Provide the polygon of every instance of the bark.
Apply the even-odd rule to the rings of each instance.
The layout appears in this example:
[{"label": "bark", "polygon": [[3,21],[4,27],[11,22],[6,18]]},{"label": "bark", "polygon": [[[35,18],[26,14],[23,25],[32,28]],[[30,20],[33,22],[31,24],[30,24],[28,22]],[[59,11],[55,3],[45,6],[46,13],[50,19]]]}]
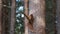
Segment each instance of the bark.
[{"label": "bark", "polygon": [[[24,12],[27,16],[28,14],[28,0],[26,0],[24,1],[25,5],[24,3],[25,8],[25,12]],[[28,34],[28,21],[26,17],[25,18],[24,22],[25,20],[25,34]]]},{"label": "bark", "polygon": [[0,0],[0,34],[2,34],[2,0]]},{"label": "bark", "polygon": [[57,25],[56,23],[57,34],[60,34],[60,0],[56,0],[56,5],[57,3],[56,7],[57,5],[56,14],[56,19],[57,23],[56,21]]},{"label": "bark", "polygon": [[16,0],[11,0],[12,3],[11,8],[11,18],[10,29],[10,34],[14,34],[14,32],[15,22],[16,18],[15,20],[16,15],[15,17],[16,11]]},{"label": "bark", "polygon": [[[2,13],[3,11],[2,16],[3,14],[2,18],[3,22],[2,23],[3,34],[9,34],[8,31],[8,26],[9,26],[8,22],[9,24],[8,19],[8,11],[7,7],[4,7],[3,5]],[[7,6],[8,2],[7,4],[7,0],[3,0],[2,2],[4,3],[2,4]]]},{"label": "bark", "polygon": [[28,34],[45,34],[45,0],[29,0],[29,15],[33,14],[34,18],[33,26],[34,30],[33,33],[29,28],[29,30]]}]

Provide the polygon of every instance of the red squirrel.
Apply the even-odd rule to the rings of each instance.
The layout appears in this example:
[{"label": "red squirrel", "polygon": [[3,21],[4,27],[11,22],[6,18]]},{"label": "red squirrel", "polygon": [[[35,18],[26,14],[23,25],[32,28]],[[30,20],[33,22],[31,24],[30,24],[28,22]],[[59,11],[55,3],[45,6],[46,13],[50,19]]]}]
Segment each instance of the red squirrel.
[{"label": "red squirrel", "polygon": [[26,18],[27,18],[29,23],[28,24],[28,28],[33,32],[34,31],[33,24],[34,18],[32,14],[29,16],[25,14],[24,14]]}]

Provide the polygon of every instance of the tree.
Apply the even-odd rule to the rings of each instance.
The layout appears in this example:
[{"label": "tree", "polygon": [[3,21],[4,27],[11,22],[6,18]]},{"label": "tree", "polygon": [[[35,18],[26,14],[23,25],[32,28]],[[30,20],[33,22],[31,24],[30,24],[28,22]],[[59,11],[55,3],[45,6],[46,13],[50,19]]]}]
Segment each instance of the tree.
[{"label": "tree", "polygon": [[[25,0],[24,3],[25,8],[24,6],[25,12],[24,12],[27,16],[28,14],[28,0]],[[25,22],[24,20],[25,24],[24,22],[25,26],[25,34],[28,34],[28,21],[25,16]]]},{"label": "tree", "polygon": [[56,14],[56,0],[46,0],[46,34],[55,34],[56,32],[55,33],[56,29],[56,22],[55,24],[56,18],[55,20],[56,16],[55,18]]},{"label": "tree", "polygon": [[[1,1],[3,2],[3,6],[2,13],[2,19],[3,23],[2,21],[2,26],[3,32],[2,30],[3,34],[10,34],[8,33],[9,25],[8,22],[9,24],[8,19],[9,21],[8,17],[9,19],[8,13],[9,15],[8,11],[9,13],[8,8],[9,7],[5,7],[8,6],[8,1],[6,0]],[[4,6],[5,4],[6,6]]]},{"label": "tree", "polygon": [[57,5],[56,9],[57,7],[56,12],[56,19],[57,23],[56,21],[57,25],[56,23],[57,34],[60,34],[60,0],[56,0],[56,5]]},{"label": "tree", "polygon": [[[32,32],[29,30],[29,34],[33,34],[34,33],[34,34],[45,34],[45,0],[29,0],[29,15],[32,14],[34,16],[34,23],[33,23],[33,26],[34,26],[34,32]],[[35,33],[34,32],[35,32]]]},{"label": "tree", "polygon": [[54,34],[57,34],[56,25],[56,0],[53,0],[53,16],[54,28]]},{"label": "tree", "polygon": [[11,8],[11,18],[10,29],[10,34],[14,34],[15,22],[16,22],[15,19],[16,15],[15,17],[16,11],[16,0],[10,0],[12,1]]},{"label": "tree", "polygon": [[[30,28],[32,28],[28,26],[30,25],[27,25],[27,22],[29,21],[25,21],[26,25],[26,28],[25,26],[27,34],[45,34],[45,0],[29,0],[29,1],[29,4],[28,3],[27,5],[28,1],[27,3],[28,0],[26,0],[25,4],[26,2],[25,7],[26,12],[24,13],[28,14],[28,5],[29,5],[29,15],[31,15],[32,14],[34,18],[33,27],[33,28],[32,32]],[[25,32],[25,34],[26,34],[26,33]]]},{"label": "tree", "polygon": [[2,34],[2,0],[0,0],[0,34]]}]

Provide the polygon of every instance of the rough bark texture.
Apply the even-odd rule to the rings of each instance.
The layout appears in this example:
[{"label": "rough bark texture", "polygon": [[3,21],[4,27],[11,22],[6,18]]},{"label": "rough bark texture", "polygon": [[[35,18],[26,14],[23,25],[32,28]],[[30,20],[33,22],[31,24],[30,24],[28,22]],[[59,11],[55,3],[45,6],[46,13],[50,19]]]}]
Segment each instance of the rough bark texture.
[{"label": "rough bark texture", "polygon": [[14,32],[15,22],[16,18],[15,20],[16,15],[15,17],[16,11],[16,0],[11,0],[12,3],[11,8],[11,19],[10,30],[10,34],[14,34]]},{"label": "rough bark texture", "polygon": [[60,34],[60,0],[56,0],[57,7],[56,12],[56,18],[57,22],[56,26],[57,30],[57,34]]},{"label": "rough bark texture", "polygon": [[0,34],[2,34],[2,0],[0,0]]},{"label": "rough bark texture", "polygon": [[33,23],[34,32],[32,32],[29,28],[29,30],[28,34],[45,34],[45,0],[29,0],[29,15],[33,14],[34,18],[34,25]]}]

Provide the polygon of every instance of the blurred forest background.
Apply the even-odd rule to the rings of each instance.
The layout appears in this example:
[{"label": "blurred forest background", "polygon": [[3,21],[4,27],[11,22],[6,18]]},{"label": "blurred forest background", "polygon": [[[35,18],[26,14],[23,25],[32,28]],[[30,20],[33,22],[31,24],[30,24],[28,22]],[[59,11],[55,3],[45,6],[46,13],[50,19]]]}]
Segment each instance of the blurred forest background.
[{"label": "blurred forest background", "polygon": [[[46,4],[46,34],[55,34],[55,23],[56,25],[55,20],[56,22],[55,15],[55,9],[54,9],[56,5],[55,4],[54,0],[45,0]],[[15,29],[15,34],[24,34],[24,27],[25,29],[24,24],[24,14],[19,13],[22,12],[20,11],[24,12],[24,1],[22,0],[16,0],[16,15],[14,16],[16,16]],[[5,26],[6,24],[6,27],[9,27],[7,28],[5,28],[6,32],[8,34],[10,33],[8,32],[7,31],[9,31],[10,27],[9,23],[10,24],[9,22],[10,18],[9,16],[9,20],[8,18],[5,18],[8,14],[8,17],[11,13],[10,10],[11,12],[11,7],[10,9],[11,4],[11,0],[4,1],[4,0],[3,1],[3,4],[7,4],[5,5],[9,6],[8,9],[9,10],[6,10],[6,7],[4,7],[3,6],[3,11],[4,9],[5,8],[5,11],[7,11],[7,12],[4,12],[4,11],[2,12],[6,13],[6,16],[3,17],[3,22],[4,20],[5,19],[7,19]],[[4,13],[3,15],[5,15]],[[8,23],[7,24],[7,22],[8,22]],[[4,27],[3,26],[3,28],[4,28]],[[6,30],[7,29],[9,30]]]}]

